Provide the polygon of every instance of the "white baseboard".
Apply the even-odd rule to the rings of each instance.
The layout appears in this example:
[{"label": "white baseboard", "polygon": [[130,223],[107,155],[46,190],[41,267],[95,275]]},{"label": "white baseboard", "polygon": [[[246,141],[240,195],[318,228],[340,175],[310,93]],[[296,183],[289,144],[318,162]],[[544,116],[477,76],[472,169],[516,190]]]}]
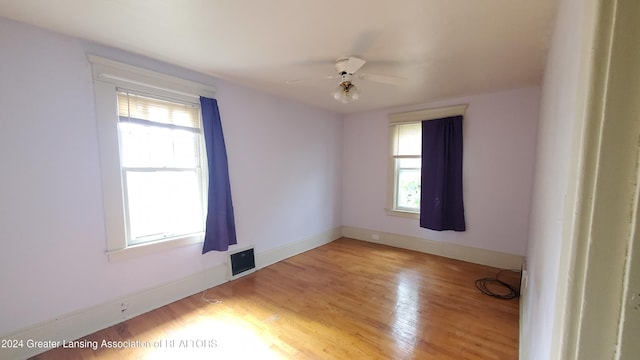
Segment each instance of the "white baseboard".
[{"label": "white baseboard", "polygon": [[466,246],[448,243],[429,240],[421,238],[354,227],[343,226],[343,236],[350,238],[402,248],[431,254],[504,269],[520,269],[524,260],[523,256]]},{"label": "white baseboard", "polygon": [[[37,346],[29,346],[28,341],[42,341],[59,343],[77,339],[178,300],[197,293],[211,287],[219,285],[227,281],[227,267],[222,264],[173,282],[149,289],[86,309],[80,310],[3,337],[5,339],[23,340],[23,347],[8,349],[0,349],[0,358],[7,359],[23,359],[44,352],[50,349]],[[126,304],[126,310],[122,312],[122,304]]]},{"label": "white baseboard", "polygon": [[527,359],[530,353],[531,339],[528,329],[525,325],[529,322],[528,314],[530,314],[528,296],[528,273],[527,260],[525,259],[522,266],[521,282],[521,286],[519,290],[520,294],[519,319],[519,359]]},{"label": "white baseboard", "polygon": [[342,227],[337,227],[319,234],[302,240],[293,244],[283,246],[270,250],[256,254],[256,267],[259,269],[283,260],[290,257],[310,250],[336,240],[342,236]]},{"label": "white baseboard", "polygon": [[[90,308],[77,311],[31,327],[21,331],[3,336],[4,340],[14,339],[23,341],[23,346],[10,349],[4,348],[0,350],[0,359],[24,359],[49,350],[49,348],[33,346],[28,346],[27,341],[42,341],[60,343],[77,339],[142,314],[226,282],[230,279],[228,264],[224,263],[179,280],[98,305]],[[342,234],[342,228],[338,227],[302,240],[293,244],[284,246],[261,253],[256,253],[256,268],[259,269],[340,238]],[[126,303],[127,311],[121,311],[122,303]]]}]

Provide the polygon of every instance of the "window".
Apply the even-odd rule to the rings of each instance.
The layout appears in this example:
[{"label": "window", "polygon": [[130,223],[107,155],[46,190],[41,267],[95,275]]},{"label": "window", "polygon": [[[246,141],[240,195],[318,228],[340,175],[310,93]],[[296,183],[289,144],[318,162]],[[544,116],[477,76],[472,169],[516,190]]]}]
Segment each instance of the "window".
[{"label": "window", "polygon": [[117,96],[118,105],[120,158],[126,226],[126,242],[128,246],[154,241],[201,233],[204,229],[203,182],[203,157],[201,153],[203,138],[198,106],[191,104],[184,104],[150,97],[123,91],[118,91]]},{"label": "window", "polygon": [[393,127],[393,159],[394,177],[393,210],[419,213],[420,197],[421,163],[421,123],[410,123],[397,125]]},{"label": "window", "polygon": [[93,71],[102,178],[104,210],[107,244],[107,254],[110,261],[123,259],[203,241],[206,210],[207,169],[199,101],[200,96],[215,97],[214,88],[90,55]]},{"label": "window", "polygon": [[389,170],[389,184],[386,210],[389,215],[393,215],[418,219],[420,211],[420,200],[422,133],[422,121],[457,115],[463,115],[468,105],[455,106],[392,114],[389,115],[390,142],[391,146]]}]

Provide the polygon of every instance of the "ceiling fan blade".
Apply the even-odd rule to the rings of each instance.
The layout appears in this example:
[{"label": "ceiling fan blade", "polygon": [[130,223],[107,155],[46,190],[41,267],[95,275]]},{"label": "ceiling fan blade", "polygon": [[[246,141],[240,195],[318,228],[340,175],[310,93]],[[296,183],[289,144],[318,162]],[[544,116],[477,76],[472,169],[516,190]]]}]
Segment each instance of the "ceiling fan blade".
[{"label": "ceiling fan blade", "polygon": [[331,79],[335,79],[340,78],[340,75],[325,75],[323,76],[304,77],[302,78],[294,78],[286,80],[285,81],[286,84],[291,85],[300,83],[308,81],[314,81]]},{"label": "ceiling fan blade", "polygon": [[366,62],[365,60],[355,57],[354,58],[353,56],[348,58],[345,68],[346,72],[350,74],[353,74],[359,70]]},{"label": "ceiling fan blade", "polygon": [[393,85],[398,85],[404,83],[408,79],[401,77],[388,75],[384,75],[369,73],[363,73],[359,75],[359,78],[364,80],[381,83]]}]

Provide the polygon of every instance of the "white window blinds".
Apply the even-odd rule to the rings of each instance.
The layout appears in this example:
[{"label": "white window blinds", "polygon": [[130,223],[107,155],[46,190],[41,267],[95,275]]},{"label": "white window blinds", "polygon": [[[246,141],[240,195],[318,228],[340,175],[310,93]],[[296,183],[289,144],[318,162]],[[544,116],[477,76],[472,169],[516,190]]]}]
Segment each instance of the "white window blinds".
[{"label": "white window blinds", "polygon": [[421,156],[421,122],[414,123],[393,125],[393,156]]},{"label": "white window blinds", "polygon": [[125,91],[118,91],[117,95],[118,101],[118,116],[127,118],[150,121],[170,125],[201,129],[199,113],[199,107],[195,105],[181,103],[146,97],[142,95],[130,93]]}]

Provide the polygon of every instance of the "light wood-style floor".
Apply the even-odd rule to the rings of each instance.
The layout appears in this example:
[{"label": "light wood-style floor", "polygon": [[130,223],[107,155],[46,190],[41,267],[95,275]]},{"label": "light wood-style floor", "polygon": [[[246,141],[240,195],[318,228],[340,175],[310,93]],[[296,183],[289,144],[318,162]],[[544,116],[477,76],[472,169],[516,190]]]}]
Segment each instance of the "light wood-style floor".
[{"label": "light wood-style floor", "polygon": [[[350,239],[342,238],[331,243],[270,266],[234,281],[213,288],[95,333],[79,340],[90,348],[95,340],[99,349],[55,349],[40,355],[34,359],[344,359],[518,359],[518,300],[500,300],[480,293],[474,286],[475,279],[494,276],[499,269]],[[121,348],[113,349],[101,347],[103,341]]]}]

